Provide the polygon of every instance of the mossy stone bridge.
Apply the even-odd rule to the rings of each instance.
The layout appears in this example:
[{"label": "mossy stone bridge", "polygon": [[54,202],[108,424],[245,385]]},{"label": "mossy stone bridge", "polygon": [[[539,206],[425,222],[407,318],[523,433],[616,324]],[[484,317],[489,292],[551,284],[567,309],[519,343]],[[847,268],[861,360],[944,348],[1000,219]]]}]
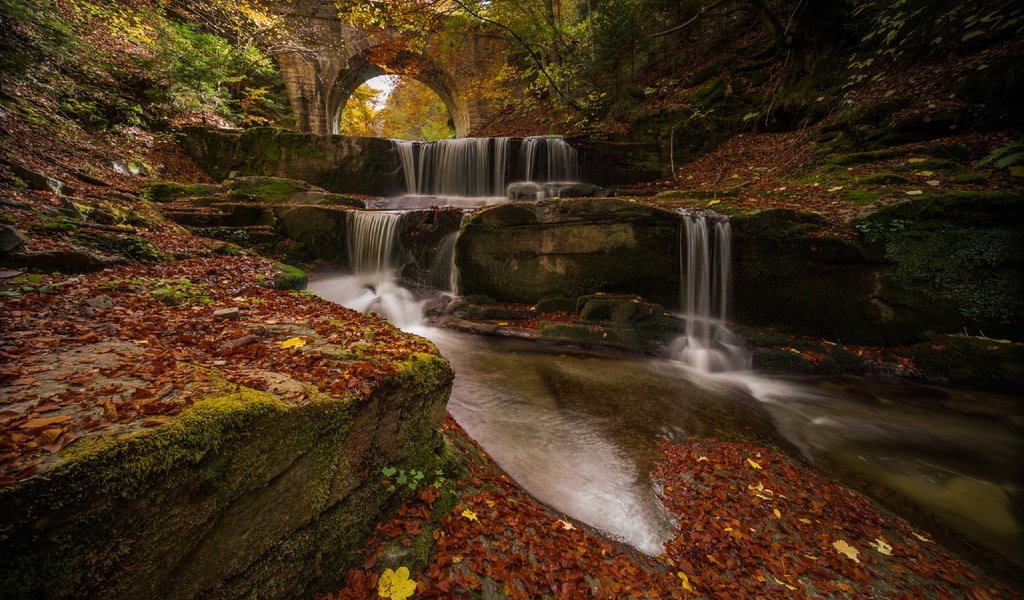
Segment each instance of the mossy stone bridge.
[{"label": "mossy stone bridge", "polygon": [[370,33],[340,20],[332,0],[277,0],[270,5],[271,10],[282,17],[287,33],[286,40],[271,49],[280,66],[299,128],[304,131],[319,134],[337,133],[341,112],[350,96],[359,85],[377,76],[388,74],[408,77],[424,83],[438,95],[447,108],[457,136],[462,137],[472,134],[491,114],[487,103],[472,93],[480,83],[496,74],[505,63],[507,44],[501,37],[478,26],[466,34],[442,43],[437,34],[430,34],[419,50],[395,49],[397,36],[394,32]]}]

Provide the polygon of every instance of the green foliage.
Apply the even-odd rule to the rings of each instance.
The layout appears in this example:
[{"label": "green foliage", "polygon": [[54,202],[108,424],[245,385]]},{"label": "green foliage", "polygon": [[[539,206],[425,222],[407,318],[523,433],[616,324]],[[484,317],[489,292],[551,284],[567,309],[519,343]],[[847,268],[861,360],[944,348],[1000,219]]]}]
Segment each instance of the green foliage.
[{"label": "green foliage", "polygon": [[1006,168],[1016,175],[1014,169],[1021,169],[1024,165],[1024,140],[1017,140],[1003,145],[995,149],[978,163],[979,166],[993,166],[998,169]]},{"label": "green foliage", "polygon": [[165,22],[159,29],[153,47],[153,56],[140,61],[155,80],[163,84],[151,89],[154,99],[169,105],[174,112],[191,113],[212,113],[246,126],[266,125],[283,121],[287,112],[287,103],[274,62],[255,46],[236,47],[226,39],[213,34],[201,32],[189,23]]}]

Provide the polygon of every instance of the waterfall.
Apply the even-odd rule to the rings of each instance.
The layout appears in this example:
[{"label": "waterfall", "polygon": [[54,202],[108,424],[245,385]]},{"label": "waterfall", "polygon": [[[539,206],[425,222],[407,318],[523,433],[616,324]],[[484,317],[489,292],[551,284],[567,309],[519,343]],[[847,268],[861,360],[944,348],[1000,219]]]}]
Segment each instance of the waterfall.
[{"label": "waterfall", "polygon": [[509,152],[510,139],[506,137],[493,138],[465,138],[427,142],[394,140],[393,142],[401,160],[408,194],[469,197],[488,197],[503,196],[505,192],[506,168]]},{"label": "waterfall", "polygon": [[434,284],[453,296],[459,295],[458,283],[459,279],[458,270],[455,261],[455,251],[459,233],[455,231],[445,236],[439,244],[437,253],[434,258],[431,265],[431,278]]},{"label": "waterfall", "polygon": [[[558,182],[578,182],[579,172],[577,152],[560,136],[536,136],[522,139],[521,153],[524,169],[525,181]],[[542,174],[542,165],[544,169]]]},{"label": "waterfall", "polygon": [[742,343],[725,325],[731,275],[731,227],[727,217],[709,211],[700,213],[684,211],[680,213],[679,250],[681,311],[685,322],[685,334],[675,341],[673,351],[674,357],[703,372],[742,370],[751,368],[751,358]]},{"label": "waterfall", "polygon": [[397,272],[400,266],[401,246],[401,213],[379,211],[348,211],[347,216],[347,247],[350,266],[355,277],[353,289],[344,293],[347,299],[343,304],[361,312],[376,312],[404,330],[422,324],[422,308],[410,291],[400,286],[397,281]]},{"label": "waterfall", "polygon": [[389,212],[349,211],[347,215],[347,241],[349,262],[354,274],[367,284],[378,285],[386,280],[394,278],[394,271],[398,268],[396,256],[399,244],[401,214]]}]

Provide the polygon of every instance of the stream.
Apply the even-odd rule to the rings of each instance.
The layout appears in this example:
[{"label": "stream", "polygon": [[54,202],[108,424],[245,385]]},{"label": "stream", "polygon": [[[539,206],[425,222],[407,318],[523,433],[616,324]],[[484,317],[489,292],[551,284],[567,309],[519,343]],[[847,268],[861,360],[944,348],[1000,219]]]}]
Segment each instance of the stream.
[{"label": "stream", "polygon": [[[459,333],[425,325],[422,300],[400,283],[402,211],[435,204],[468,207],[507,202],[503,194],[517,185],[539,186],[538,196],[561,189],[577,176],[576,152],[557,135],[524,139],[515,162],[510,158],[507,138],[446,140],[441,142],[396,142],[406,176],[408,195],[375,203],[376,210],[348,212],[346,240],[351,273],[314,273],[308,288],[322,297],[360,311],[379,313],[400,328],[430,338],[453,365],[456,376],[448,409],[457,421],[515,481],[538,500],[646,554],[656,557],[676,526],[662,505],[650,475],[661,455],[657,443],[707,439],[777,445],[840,482],[858,488],[929,531],[960,552],[1018,571],[1024,566],[1024,492],[1018,466],[1024,456],[1024,404],[1009,396],[884,378],[770,376],[752,371],[750,353],[726,325],[731,267],[731,228],[728,218],[707,210],[679,213],[678,258],[680,285],[678,315],[686,325],[665,358],[632,356],[543,343]],[[458,288],[454,233],[438,246],[435,261],[446,272],[437,278],[456,296]]]},{"label": "stream", "polygon": [[407,320],[418,308],[408,291],[398,300],[385,289],[371,294],[352,275],[322,274],[310,281],[310,289],[328,299],[360,310],[387,310],[367,297],[384,295],[387,302],[402,305],[403,328],[434,341],[457,373],[448,409],[458,422],[512,478],[538,500],[650,555],[657,555],[675,526],[659,501],[649,474],[659,457],[658,441],[684,442],[691,437],[764,443],[780,440],[800,453],[803,459],[838,480],[851,483],[902,512],[948,531],[945,539],[963,550],[977,546],[1016,565],[1024,565],[1021,482],[1014,474],[1024,452],[1024,412],[1016,399],[998,394],[926,385],[894,379],[854,377],[770,377],[750,371],[706,373],[675,360],[621,355],[527,341],[473,335],[429,327]]}]

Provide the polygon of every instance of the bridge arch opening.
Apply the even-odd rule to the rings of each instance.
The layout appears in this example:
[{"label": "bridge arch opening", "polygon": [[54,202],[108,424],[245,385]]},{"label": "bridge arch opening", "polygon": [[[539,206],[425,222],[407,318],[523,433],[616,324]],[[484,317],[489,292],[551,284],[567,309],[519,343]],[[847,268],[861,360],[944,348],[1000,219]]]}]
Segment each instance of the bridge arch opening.
[{"label": "bridge arch opening", "polygon": [[415,80],[425,85],[437,95],[447,110],[456,137],[466,137],[469,133],[471,124],[468,108],[459,93],[453,78],[441,65],[427,56],[405,52],[400,53],[386,64],[382,64],[372,58],[372,52],[365,51],[349,59],[347,67],[339,76],[331,90],[328,100],[328,113],[331,117],[331,129],[333,133],[339,133],[342,114],[346,104],[359,86],[374,78],[389,75]]},{"label": "bridge arch opening", "polygon": [[455,137],[454,121],[441,98],[429,87],[415,79],[394,75],[386,75],[373,78],[357,87],[341,110],[338,121],[338,133],[343,135],[380,137],[409,140],[440,140]]}]

